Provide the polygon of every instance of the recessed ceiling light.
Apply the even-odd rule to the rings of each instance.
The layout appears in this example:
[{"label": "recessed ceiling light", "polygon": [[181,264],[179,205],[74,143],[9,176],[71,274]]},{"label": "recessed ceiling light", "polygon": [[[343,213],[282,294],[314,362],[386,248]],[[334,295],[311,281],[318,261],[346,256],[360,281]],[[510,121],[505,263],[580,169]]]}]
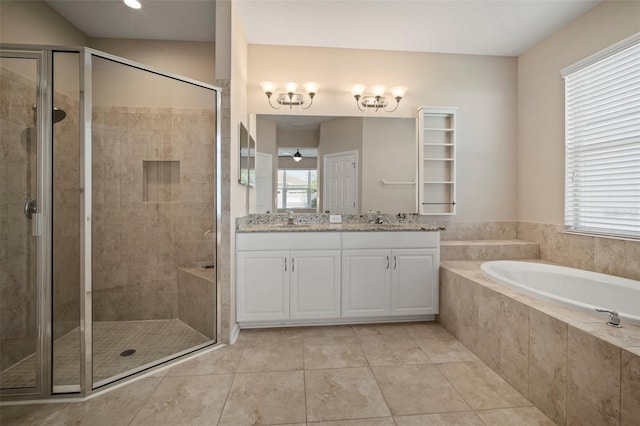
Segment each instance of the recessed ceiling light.
[{"label": "recessed ceiling light", "polygon": [[141,3],[137,0],[123,0],[126,5],[131,8],[136,9],[140,9],[141,7]]}]

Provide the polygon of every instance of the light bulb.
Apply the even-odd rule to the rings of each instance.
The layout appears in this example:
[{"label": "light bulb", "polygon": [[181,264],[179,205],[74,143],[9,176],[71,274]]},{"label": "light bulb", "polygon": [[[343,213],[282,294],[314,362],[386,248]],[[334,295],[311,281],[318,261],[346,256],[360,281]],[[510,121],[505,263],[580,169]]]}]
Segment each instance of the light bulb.
[{"label": "light bulb", "polygon": [[362,84],[357,84],[353,86],[352,91],[352,95],[355,96],[362,96],[366,88],[366,86]]},{"label": "light bulb", "polygon": [[296,93],[297,85],[296,83],[292,82],[287,82],[285,88],[286,86],[286,92],[289,93]]},{"label": "light bulb", "polygon": [[385,87],[380,85],[373,87],[373,95],[376,96],[383,96],[385,91]]},{"label": "light bulb", "polygon": [[314,82],[308,82],[304,84],[304,87],[307,93],[309,94],[314,93],[312,94],[317,94],[318,90],[318,84]]},{"label": "light bulb", "polygon": [[398,86],[391,89],[391,92],[394,98],[403,98],[407,90],[407,88],[403,86]]},{"label": "light bulb", "polygon": [[277,87],[275,83],[271,81],[265,81],[260,83],[262,90],[266,93],[274,93],[276,88]]},{"label": "light bulb", "polygon": [[140,9],[141,7],[141,3],[137,0],[124,0],[124,3],[129,7],[135,9]]}]

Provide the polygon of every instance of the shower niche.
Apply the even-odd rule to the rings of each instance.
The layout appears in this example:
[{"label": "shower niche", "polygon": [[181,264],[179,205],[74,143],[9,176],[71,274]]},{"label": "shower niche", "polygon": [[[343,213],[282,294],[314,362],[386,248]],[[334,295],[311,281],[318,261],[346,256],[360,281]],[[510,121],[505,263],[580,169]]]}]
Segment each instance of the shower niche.
[{"label": "shower niche", "polygon": [[3,87],[11,87],[12,96],[1,96],[3,116],[0,157],[2,178],[0,198],[0,249],[11,261],[0,264],[0,397],[4,400],[75,394],[83,395],[168,361],[216,343],[218,328],[216,270],[202,268],[216,259],[216,164],[220,89],[90,49],[5,46],[1,52],[0,71]]},{"label": "shower niche", "polygon": [[180,161],[143,161],[143,189],[142,198],[144,202],[178,202],[180,199]]}]

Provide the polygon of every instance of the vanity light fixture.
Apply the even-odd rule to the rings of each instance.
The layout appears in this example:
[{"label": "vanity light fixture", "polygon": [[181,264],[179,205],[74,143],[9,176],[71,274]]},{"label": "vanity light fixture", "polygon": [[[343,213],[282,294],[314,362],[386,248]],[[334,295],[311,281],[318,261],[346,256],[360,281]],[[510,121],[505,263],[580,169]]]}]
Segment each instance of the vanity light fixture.
[{"label": "vanity light fixture", "polygon": [[123,0],[126,5],[131,8],[135,9],[139,9],[142,7],[141,3],[137,0]]},{"label": "vanity light fixture", "polygon": [[318,84],[314,82],[308,82],[303,85],[310,100],[308,106],[303,106],[305,103],[305,95],[296,92],[297,88],[297,84],[292,82],[286,83],[285,88],[285,93],[279,93],[276,98],[277,102],[280,106],[274,106],[271,102],[271,98],[275,91],[277,86],[274,82],[268,81],[261,82],[262,89],[267,97],[270,106],[275,109],[280,109],[283,105],[291,107],[298,106],[304,109],[308,109],[312,104],[315,96],[318,90]]},{"label": "vanity light fixture", "polygon": [[298,148],[297,151],[293,156],[293,158],[295,162],[299,162],[302,158],[302,156]]},{"label": "vanity light fixture", "polygon": [[391,89],[391,93],[396,102],[396,104],[394,108],[390,110],[385,109],[388,104],[388,100],[384,95],[386,90],[384,86],[374,86],[372,90],[374,94],[370,95],[365,95],[364,93],[366,86],[361,84],[353,85],[352,94],[356,101],[357,106],[360,111],[365,111],[370,108],[374,108],[374,111],[383,110],[386,112],[393,112],[398,108],[400,100],[403,98],[406,92],[407,88],[403,86],[398,86]]}]

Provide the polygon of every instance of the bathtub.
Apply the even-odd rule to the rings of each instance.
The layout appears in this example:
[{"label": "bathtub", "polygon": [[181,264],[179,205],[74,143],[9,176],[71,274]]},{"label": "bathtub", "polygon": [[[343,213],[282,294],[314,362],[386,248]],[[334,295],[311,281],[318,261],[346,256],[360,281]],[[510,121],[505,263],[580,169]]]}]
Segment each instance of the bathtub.
[{"label": "bathtub", "polygon": [[486,275],[495,281],[503,284],[537,298],[587,313],[602,315],[604,320],[607,314],[596,314],[595,308],[603,308],[619,312],[622,325],[629,324],[640,326],[640,281],[560,266],[539,263],[515,261],[490,261],[482,264],[481,268]]}]

